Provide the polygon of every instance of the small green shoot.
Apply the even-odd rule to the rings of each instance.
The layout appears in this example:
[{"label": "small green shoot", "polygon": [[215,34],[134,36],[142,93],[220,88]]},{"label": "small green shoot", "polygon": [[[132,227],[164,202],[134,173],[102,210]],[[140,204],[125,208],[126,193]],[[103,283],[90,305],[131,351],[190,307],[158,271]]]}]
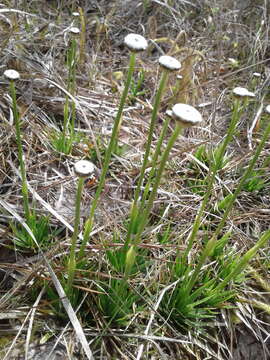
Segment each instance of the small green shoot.
[{"label": "small green shoot", "polygon": [[250,177],[244,185],[243,188],[246,191],[251,192],[260,191],[267,187],[269,184],[269,183],[266,179],[266,175],[264,170],[262,169],[263,170],[258,169],[260,170],[253,170]]},{"label": "small green shoot", "polygon": [[72,133],[67,134],[63,131],[52,131],[50,137],[50,142],[52,146],[56,151],[61,153],[64,154],[70,154],[72,151],[74,143],[78,142],[79,139],[80,141],[80,134]]},{"label": "small green shoot", "polygon": [[[51,244],[51,241],[56,234],[51,231],[50,224],[50,218],[47,216],[37,216],[35,211],[32,211],[27,221],[27,224],[36,238],[37,242],[42,249],[48,249]],[[13,231],[14,241],[15,246],[19,248],[22,251],[32,251],[36,252],[38,249],[36,244],[33,239],[29,234],[24,227],[19,224],[11,224],[10,225]]]},{"label": "small green shoot", "polygon": [[138,294],[137,294],[131,289],[126,281],[118,278],[111,277],[108,283],[101,281],[99,284],[99,292],[101,288],[102,293],[98,297],[98,306],[102,314],[109,324],[113,324],[116,326],[126,326],[131,319],[133,312],[134,307],[135,307],[140,299]]},{"label": "small green shoot", "polygon": [[144,95],[145,95],[145,92],[143,84],[145,77],[145,75],[144,70],[140,70],[138,73],[138,77],[136,82],[134,79],[133,79],[131,83],[130,90],[129,100],[131,103],[132,104],[136,101],[137,97]]}]

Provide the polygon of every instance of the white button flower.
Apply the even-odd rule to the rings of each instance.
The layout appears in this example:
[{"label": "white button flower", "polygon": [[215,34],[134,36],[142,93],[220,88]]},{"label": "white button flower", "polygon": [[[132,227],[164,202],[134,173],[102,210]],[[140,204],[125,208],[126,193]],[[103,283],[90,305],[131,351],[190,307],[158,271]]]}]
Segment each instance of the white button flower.
[{"label": "white button flower", "polygon": [[80,160],[74,164],[74,170],[77,176],[82,177],[88,177],[94,173],[95,167],[93,163],[87,160]]},{"label": "white button flower", "polygon": [[191,127],[197,125],[201,122],[202,122],[202,118],[201,114],[198,110],[191,106],[186,104],[182,104],[180,103],[173,106],[172,111],[173,118],[180,123],[181,126],[185,128],[187,127]]},{"label": "white button flower", "polygon": [[7,79],[12,81],[17,80],[21,77],[20,76],[19,72],[16,72],[18,71],[11,69],[7,69],[9,70],[5,70],[4,75]]},{"label": "white button flower", "polygon": [[172,71],[180,70],[181,66],[181,64],[176,58],[166,55],[159,57],[159,62],[160,66],[161,66],[166,69]]},{"label": "white button flower", "polygon": [[125,45],[130,49],[128,50],[135,52],[145,51],[148,45],[146,39],[142,36],[138,34],[131,33],[126,36],[124,40]]},{"label": "white button flower", "polygon": [[237,87],[233,89],[233,94],[238,97],[248,97],[252,98],[256,96],[255,95],[253,92],[251,92],[247,89],[243,87]]}]

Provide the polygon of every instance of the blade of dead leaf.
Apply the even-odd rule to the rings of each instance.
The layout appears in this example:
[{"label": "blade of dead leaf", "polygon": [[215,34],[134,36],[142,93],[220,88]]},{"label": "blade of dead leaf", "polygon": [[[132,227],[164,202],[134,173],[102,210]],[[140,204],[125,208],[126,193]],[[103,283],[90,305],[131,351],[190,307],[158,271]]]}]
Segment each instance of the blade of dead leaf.
[{"label": "blade of dead leaf", "polygon": [[45,286],[44,285],[38,296],[34,304],[32,309],[30,311],[30,318],[28,327],[27,332],[27,334],[25,342],[25,360],[27,360],[28,359],[29,347],[30,344],[33,327],[34,319],[35,314],[39,303],[45,290]]}]

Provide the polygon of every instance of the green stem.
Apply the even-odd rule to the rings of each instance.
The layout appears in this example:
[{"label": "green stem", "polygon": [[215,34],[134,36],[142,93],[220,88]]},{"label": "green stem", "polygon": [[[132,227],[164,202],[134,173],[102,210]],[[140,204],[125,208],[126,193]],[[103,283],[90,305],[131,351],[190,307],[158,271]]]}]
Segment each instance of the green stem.
[{"label": "green stem", "polygon": [[[157,116],[163,92],[166,86],[167,81],[169,72],[168,70],[164,70],[161,77],[153,108],[151,116],[151,119],[149,131],[143,162],[140,172],[139,178],[135,192],[134,199],[134,206],[137,206],[137,204],[141,190],[142,185],[149,158],[155,125],[157,120]],[[130,243],[132,231],[132,229],[134,226],[133,222],[137,220],[136,218],[130,218],[129,227],[128,225],[128,230],[125,242],[126,244]],[[165,137],[165,132],[164,135]]]},{"label": "green stem", "polygon": [[140,172],[140,174],[134,197],[135,201],[136,202],[137,202],[139,197],[144,176],[148,161],[149,155],[150,153],[154,130],[156,124],[157,118],[157,116],[163,92],[165,88],[167,81],[169,72],[168,70],[164,70],[162,74],[157,93],[155,99],[155,101],[152,112],[150,125],[148,137],[142,166]]},{"label": "green stem", "polygon": [[68,275],[67,290],[67,294],[70,294],[74,278],[74,274],[76,269],[76,263],[75,252],[77,239],[78,237],[80,221],[80,215],[81,197],[84,184],[84,179],[83,177],[79,177],[79,178],[76,197],[75,218],[74,225],[74,230],[71,241],[70,254],[68,266]]},{"label": "green stem", "polygon": [[158,158],[161,152],[161,148],[167,131],[170,120],[171,120],[169,116],[168,115],[163,125],[161,133],[156,146],[155,152],[153,158],[151,162],[151,168],[148,179],[147,184],[145,187],[140,206],[140,208],[139,212],[142,211],[145,202],[149,192],[149,189],[151,185],[156,169]]},{"label": "green stem", "polygon": [[79,8],[80,18],[81,25],[80,40],[79,58],[79,64],[82,66],[85,60],[85,52],[86,34],[86,23],[84,13],[82,9],[83,8]]},{"label": "green stem", "polygon": [[188,244],[186,249],[183,255],[183,259],[187,259],[187,257],[192,247],[198,231],[201,224],[201,220],[208,202],[211,195],[216,176],[217,173],[220,168],[226,149],[233,136],[236,126],[239,120],[240,101],[237,99],[235,100],[232,118],[227,134],[218,153],[217,158],[212,160],[211,169],[210,167],[209,172],[205,181],[208,184],[207,189],[198,213],[193,224],[192,231],[188,239]]},{"label": "green stem", "polygon": [[224,213],[221,221],[214,234],[215,237],[217,237],[224,226],[229,214],[236,199],[240,193],[243,187],[243,186],[250,177],[254,167],[267,140],[270,134],[270,121],[269,123],[263,134],[263,136],[257,148],[253,157],[249,163],[249,165],[241,179],[236,189],[233,194],[228,203],[228,205]]},{"label": "green stem", "polygon": [[[69,128],[71,139],[74,135],[75,122],[76,112],[76,108],[75,103],[70,101],[69,95],[66,95],[64,107],[64,120],[62,138],[62,152],[67,153],[70,151],[70,146],[66,146],[69,140],[67,138]],[[75,93],[76,81],[76,60],[77,44],[75,39],[72,39],[71,42],[70,47],[67,52],[67,62],[68,72],[67,89],[73,97]]]},{"label": "green stem", "polygon": [[[199,259],[199,261],[195,268],[187,285],[186,290],[187,294],[191,294],[190,293],[196,281],[200,271],[206,260],[209,255],[210,255],[215,244],[215,239],[213,238],[211,238],[206,245]],[[190,276],[190,272],[189,270],[187,275],[186,273],[186,276]]]},{"label": "green stem", "polygon": [[[64,107],[64,111],[63,118],[64,116],[63,132],[62,136],[63,140],[63,145],[65,144],[66,140],[68,126],[69,112],[69,97],[67,96],[66,95]],[[63,149],[65,148],[64,146]]]},{"label": "green stem", "polygon": [[126,82],[124,90],[121,97],[119,106],[117,114],[115,119],[113,128],[112,133],[108,147],[106,151],[105,156],[103,168],[100,177],[98,185],[95,196],[92,203],[89,216],[86,222],[84,231],[83,240],[80,249],[79,253],[79,257],[82,257],[84,254],[85,248],[91,232],[93,224],[95,210],[96,210],[101,193],[104,187],[106,177],[108,170],[111,157],[113,149],[115,145],[119,130],[121,118],[130,85],[132,79],[132,75],[135,67],[136,53],[131,52],[130,57],[129,68]]},{"label": "green stem", "polygon": [[214,247],[217,239],[220,232],[223,228],[230,212],[236,199],[240,193],[244,184],[245,184],[249,177],[257,161],[260,154],[264,147],[265,143],[269,136],[270,132],[270,123],[269,123],[257,148],[253,157],[250,161],[249,165],[241,179],[237,187],[232,196],[229,200],[228,205],[218,226],[216,230],[211,238],[208,242],[206,246],[192,275],[188,285],[188,291],[190,292],[196,281],[201,268]]},{"label": "green stem", "polygon": [[131,207],[130,214],[129,216],[130,220],[127,233],[123,251],[127,250],[128,246],[128,245],[130,242],[132,235],[136,233],[136,224],[138,220],[138,204],[133,201]]},{"label": "green stem", "polygon": [[156,197],[157,192],[161,179],[169,154],[182,129],[180,125],[176,121],[176,126],[174,131],[169,140],[166,148],[162,156],[153,187],[150,195],[145,209],[141,217],[141,221],[138,228],[135,238],[132,242],[132,245],[130,249],[127,253],[127,255],[133,255],[128,257],[128,263],[126,263],[126,269],[125,273],[128,273],[132,267],[135,261],[136,255],[136,249],[141,241],[141,236],[144,229],[148,221],[149,217],[153,204],[154,200]]},{"label": "green stem", "polygon": [[[136,231],[136,227],[135,224],[138,220],[138,215],[139,217],[141,213],[142,214],[144,206],[152,181],[156,168],[157,161],[160,154],[162,144],[166,135],[168,127],[170,121],[170,117],[167,117],[164,123],[155,151],[153,158],[151,162],[151,169],[147,183],[144,189],[142,199],[140,202],[139,212],[138,209],[138,201],[132,203],[132,207],[130,216],[130,220],[126,237],[125,243],[126,245],[130,243],[132,234]],[[136,213],[135,215],[134,209],[136,209]]]},{"label": "green stem", "polygon": [[23,157],[23,150],[21,138],[20,123],[19,115],[17,107],[16,91],[14,81],[10,81],[10,91],[12,99],[13,113],[15,124],[16,133],[16,137],[18,149],[18,155],[22,180],[22,188],[23,204],[25,215],[25,217],[28,223],[29,223],[30,218],[31,214],[29,204],[29,198],[27,182],[26,174],[25,165]]},{"label": "green stem", "polygon": [[169,154],[174,144],[182,129],[180,125],[176,122],[176,126],[174,131],[169,140],[166,148],[164,152],[160,161],[160,165],[156,175],[154,184],[152,189],[145,209],[143,213],[142,220],[141,222],[133,244],[138,245],[140,242],[140,238],[146,224],[147,224],[148,220],[153,204],[154,200],[156,197],[157,192],[161,179]]}]

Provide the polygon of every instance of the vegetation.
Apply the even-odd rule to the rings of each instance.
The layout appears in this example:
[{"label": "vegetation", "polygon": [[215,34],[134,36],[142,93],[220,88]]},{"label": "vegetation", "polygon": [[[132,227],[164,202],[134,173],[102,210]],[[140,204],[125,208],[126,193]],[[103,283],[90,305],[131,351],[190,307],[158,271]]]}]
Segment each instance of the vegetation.
[{"label": "vegetation", "polygon": [[269,359],[270,355],[266,345],[270,340],[269,277],[270,202],[269,193],[270,134],[269,53],[269,10],[265,1],[258,0],[250,7],[223,0],[184,2],[179,1],[89,2],[60,1],[35,2],[3,1],[0,8],[1,46],[0,154],[0,226],[1,244],[0,267],[0,359],[54,359],[58,352],[73,359],[249,359]]}]

